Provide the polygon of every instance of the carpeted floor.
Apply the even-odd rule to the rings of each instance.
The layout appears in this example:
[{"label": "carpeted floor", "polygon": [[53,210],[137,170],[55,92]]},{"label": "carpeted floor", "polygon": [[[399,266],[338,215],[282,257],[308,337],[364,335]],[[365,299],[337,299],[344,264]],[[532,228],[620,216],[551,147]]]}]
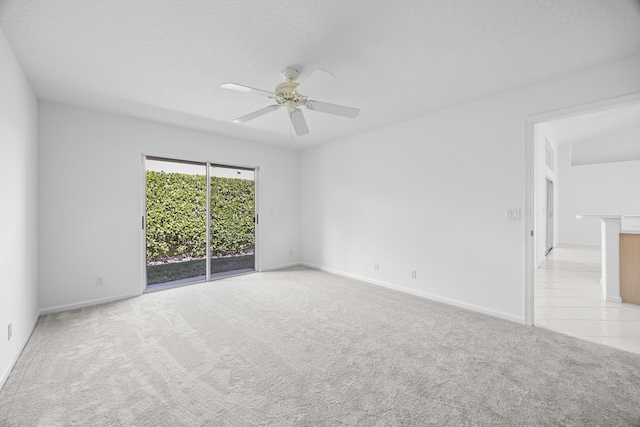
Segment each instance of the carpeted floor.
[{"label": "carpeted floor", "polygon": [[275,425],[279,426],[340,425],[581,425],[640,425],[640,355],[583,341],[538,328],[527,327],[319,271],[298,267],[280,271],[254,274],[148,294],[139,298],[43,317],[0,394],[0,426],[134,426]]}]

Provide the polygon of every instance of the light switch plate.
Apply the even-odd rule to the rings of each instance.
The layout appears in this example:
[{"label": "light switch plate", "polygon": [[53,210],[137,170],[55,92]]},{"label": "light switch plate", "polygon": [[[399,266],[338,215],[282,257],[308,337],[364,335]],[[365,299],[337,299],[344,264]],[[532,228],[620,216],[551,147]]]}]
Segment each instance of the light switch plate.
[{"label": "light switch plate", "polygon": [[505,212],[505,219],[508,220],[521,220],[521,213],[520,209],[506,209]]}]

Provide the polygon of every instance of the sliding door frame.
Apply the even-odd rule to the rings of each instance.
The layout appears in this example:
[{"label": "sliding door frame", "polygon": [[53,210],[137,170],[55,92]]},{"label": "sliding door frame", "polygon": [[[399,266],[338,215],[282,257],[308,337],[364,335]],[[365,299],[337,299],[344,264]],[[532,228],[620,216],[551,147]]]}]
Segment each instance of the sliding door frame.
[{"label": "sliding door frame", "polygon": [[260,272],[260,241],[259,212],[259,166],[244,166],[226,164],[198,159],[148,152],[142,152],[141,155],[140,208],[141,244],[141,293],[150,292],[147,288],[146,236],[146,162],[147,158],[169,161],[202,164],[206,167],[206,196],[207,200],[206,215],[206,231],[207,235],[206,240],[206,279],[203,281],[196,281],[184,284],[173,286],[170,288],[200,283],[208,282],[217,279],[211,279],[210,262],[211,249],[210,246],[210,233],[211,227],[210,208],[211,182],[210,184],[211,167],[220,167],[250,171],[254,171],[254,222],[255,226],[254,233],[255,244],[254,253],[254,268],[255,272]]}]

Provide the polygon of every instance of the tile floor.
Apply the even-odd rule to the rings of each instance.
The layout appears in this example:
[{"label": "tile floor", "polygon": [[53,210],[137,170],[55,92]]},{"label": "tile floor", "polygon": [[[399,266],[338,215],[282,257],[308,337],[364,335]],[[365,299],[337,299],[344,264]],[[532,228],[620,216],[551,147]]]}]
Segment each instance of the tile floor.
[{"label": "tile floor", "polygon": [[552,250],[547,259],[535,273],[535,293],[534,322],[537,326],[597,343],[604,344],[640,354],[640,305],[621,303],[615,303],[603,300],[600,284],[600,247],[579,245],[560,245]]}]

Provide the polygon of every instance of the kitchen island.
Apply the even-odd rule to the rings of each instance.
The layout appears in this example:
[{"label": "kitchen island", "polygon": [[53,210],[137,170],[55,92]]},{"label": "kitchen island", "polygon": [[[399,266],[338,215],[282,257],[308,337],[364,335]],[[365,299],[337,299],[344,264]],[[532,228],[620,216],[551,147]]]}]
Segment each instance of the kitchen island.
[{"label": "kitchen island", "polygon": [[[640,234],[640,214],[628,215],[577,215],[576,218],[585,218],[600,219],[601,223],[601,283],[603,298],[604,300],[620,303],[624,301],[621,296],[621,290],[620,273],[621,269],[620,244],[620,234]],[[633,264],[630,268],[625,264],[624,271],[632,271],[630,278],[625,277],[625,286],[631,286],[631,289],[635,289],[635,284],[626,282],[637,280],[633,276],[633,272],[640,271],[640,266]],[[636,263],[640,264],[640,259],[626,254],[623,258],[624,262]]]}]

